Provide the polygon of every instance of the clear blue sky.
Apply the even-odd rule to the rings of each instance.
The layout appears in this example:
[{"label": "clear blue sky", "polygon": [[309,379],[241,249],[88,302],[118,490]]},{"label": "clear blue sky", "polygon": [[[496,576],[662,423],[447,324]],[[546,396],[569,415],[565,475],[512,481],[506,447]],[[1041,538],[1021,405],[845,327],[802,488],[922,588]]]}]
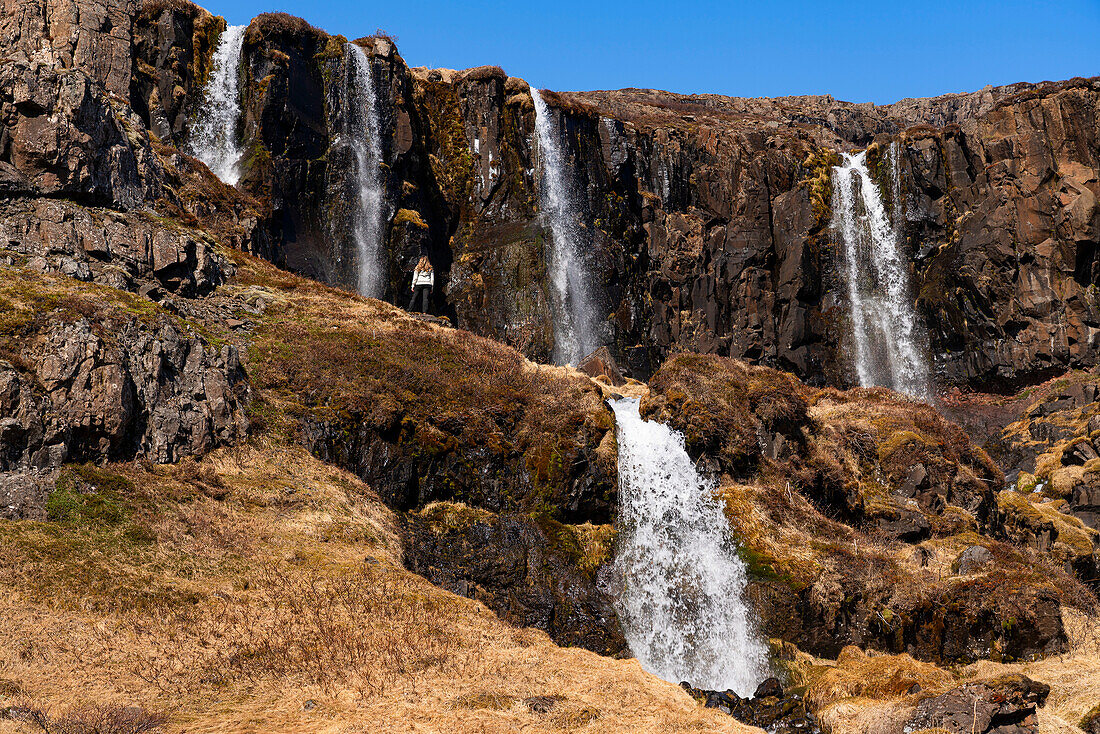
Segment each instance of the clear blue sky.
[{"label": "clear blue sky", "polygon": [[907,97],[975,90],[985,85],[1100,75],[1100,0],[970,2],[935,0],[859,2],[792,0],[741,2],[683,2],[568,0],[457,3],[440,0],[393,0],[366,4],[350,0],[198,0],[233,24],[245,23],[259,12],[280,10],[295,14],[330,32],[356,38],[380,28],[397,37],[399,50],[410,65],[461,68],[494,63],[538,86],[558,90],[611,89],[634,86],[688,93],[705,92],[742,96],[830,93],[843,100],[884,103]]}]

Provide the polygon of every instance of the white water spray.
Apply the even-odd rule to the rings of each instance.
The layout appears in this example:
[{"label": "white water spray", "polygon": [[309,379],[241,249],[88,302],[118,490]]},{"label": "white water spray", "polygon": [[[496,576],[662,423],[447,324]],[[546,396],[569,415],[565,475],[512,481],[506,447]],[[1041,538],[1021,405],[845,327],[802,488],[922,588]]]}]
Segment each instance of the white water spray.
[{"label": "white water spray", "polygon": [[574,185],[561,149],[560,132],[539,91],[532,87],[530,91],[535,109],[541,180],[541,207],[549,222],[553,242],[549,259],[550,276],[553,287],[555,345],[554,360],[560,364],[576,364],[601,345],[595,302],[590,282],[589,264],[585,258],[590,240],[582,216],[582,209],[574,198]]},{"label": "white water spray", "polygon": [[228,26],[221,35],[213,59],[213,67],[204,95],[203,105],[189,133],[189,146],[193,154],[226,184],[235,185],[240,177],[240,162],[243,154],[238,133],[241,113],[238,85],[238,76],[246,25]]},{"label": "white water spray", "polygon": [[698,687],[713,690],[732,689],[742,696],[750,696],[766,673],[766,648],[757,637],[744,597],[747,580],[745,566],[738,555],[714,485],[700,476],[685,449],[682,436],[663,424],[641,420],[638,399],[621,399],[612,404],[617,420],[619,480],[619,531],[613,568],[619,620],[631,650],[645,669],[670,682],[687,681]]},{"label": "white water spray", "polygon": [[[844,271],[847,282],[855,365],[860,386],[882,386],[919,398],[928,398],[930,390],[929,374],[915,311],[911,301],[908,264],[902,252],[899,234],[889,217],[880,192],[866,166],[866,151],[855,155],[844,154],[844,165],[834,167],[833,228],[840,239],[844,252]],[[902,214],[899,162],[895,142],[888,153],[887,161],[893,181],[894,218],[899,221]]]},{"label": "white water spray", "polygon": [[380,168],[383,159],[380,141],[381,129],[371,63],[365,51],[358,44],[348,43],[345,47],[345,109],[343,117],[343,128],[337,143],[347,144],[354,154],[355,164],[353,187],[357,195],[353,198],[352,227],[351,235],[354,241],[357,261],[357,290],[360,295],[377,298],[384,297],[386,281],[384,265],[382,261],[383,245],[384,189]]}]

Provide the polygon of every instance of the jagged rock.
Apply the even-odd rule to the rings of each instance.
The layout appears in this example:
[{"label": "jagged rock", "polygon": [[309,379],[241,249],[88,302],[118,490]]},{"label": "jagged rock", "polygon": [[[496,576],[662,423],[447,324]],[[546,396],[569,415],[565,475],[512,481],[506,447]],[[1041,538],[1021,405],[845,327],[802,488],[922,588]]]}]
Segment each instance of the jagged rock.
[{"label": "jagged rock", "polygon": [[758,688],[752,698],[741,698],[732,690],[721,692],[695,688],[685,681],[680,684],[685,691],[707,708],[715,708],[747,724],[759,727],[775,734],[818,734],[822,731],[814,715],[808,711],[805,703],[800,695],[792,694],[785,697],[781,686],[776,678],[767,678]]},{"label": "jagged rock", "polygon": [[65,462],[146,457],[157,462],[170,462],[242,440],[248,431],[240,393],[246,386],[235,348],[228,345],[217,351],[208,348],[201,340],[168,323],[149,330],[136,321],[124,325],[109,335],[102,335],[86,320],[54,326],[30,341],[23,349],[23,362],[32,365],[30,374],[0,361],[0,415],[5,416],[0,438],[0,471],[56,467]]},{"label": "jagged rock", "polygon": [[92,281],[123,290],[138,291],[151,280],[169,291],[186,296],[204,295],[221,283],[229,267],[225,259],[216,252],[208,236],[140,214],[125,214],[82,207],[68,202],[49,199],[0,203],[0,242],[5,242],[10,250],[28,257],[39,272],[58,271],[84,281]]},{"label": "jagged rock", "polygon": [[[912,255],[917,303],[931,331],[932,354],[946,380],[981,386],[1033,381],[1062,366],[1093,364],[1099,324],[1088,294],[1100,217],[1089,183],[1097,179],[1096,133],[1085,125],[1039,125],[1033,111],[1044,104],[1067,121],[1096,108],[1100,81],[1075,80],[1053,85],[1016,85],[876,107],[817,97],[760,100],[676,95],[648,90],[544,95],[560,128],[587,218],[601,323],[606,323],[612,356],[643,379],[667,353],[685,350],[737,356],[792,370],[807,378],[843,384],[851,382],[839,312],[843,290],[829,224],[828,180],[836,151],[875,143],[874,161],[890,140],[897,140],[910,214],[903,228]],[[379,86],[387,209],[417,211],[426,226],[413,237],[397,219],[389,229],[388,299],[402,293],[410,263],[422,249],[430,252],[438,274],[437,307],[467,329],[502,339],[537,359],[548,359],[553,345],[551,310],[532,144],[535,117],[521,83],[492,68],[459,73],[409,70],[386,39],[364,39]],[[349,288],[354,280],[345,243],[350,157],[335,144],[342,106],[343,55],[340,41],[293,18],[272,15],[256,18],[246,38],[245,128],[260,136],[247,142],[265,154],[252,156],[242,185],[274,203],[280,247],[271,257],[301,272]],[[989,298],[982,278],[1019,270],[1023,276],[996,278],[996,298]],[[1023,250],[1004,250],[1009,239],[1023,243]],[[334,206],[321,207],[320,190]]]},{"label": "jagged rock", "polygon": [[936,727],[960,734],[1028,734],[1037,731],[1036,710],[1044,704],[1050,690],[1048,686],[1021,675],[1010,675],[995,680],[965,685],[938,696],[921,701],[905,726],[907,731]]},{"label": "jagged rock", "polygon": [[621,386],[626,382],[609,350],[605,347],[601,347],[583,359],[578,366],[583,372],[594,378],[602,376],[613,386]]},{"label": "jagged rock", "polygon": [[596,588],[597,568],[580,569],[581,537],[573,527],[513,514],[498,515],[458,505],[436,504],[408,517],[408,542],[405,558],[406,566],[446,589],[483,602],[509,623],[543,629],[560,645],[580,646],[609,656],[627,650],[611,601]]},{"label": "jagged rock", "polygon": [[109,92],[124,98],[129,92],[133,61],[131,53],[131,31],[138,4],[132,0],[78,0],[71,2],[56,0],[17,0],[8,5],[0,26],[0,47],[5,57],[22,62],[31,61],[62,70],[79,69],[95,83]]},{"label": "jagged rock", "polygon": [[134,20],[132,54],[134,61],[133,77],[129,91],[131,104],[148,128],[162,140],[183,147],[186,125],[203,100],[203,86],[212,70],[212,59],[218,36],[227,27],[224,20],[189,2],[183,1],[168,3],[145,2]]},{"label": "jagged rock", "polygon": [[983,570],[992,560],[992,554],[988,549],[982,546],[975,545],[966,549],[959,555],[954,564],[954,570],[961,575],[968,575]]},{"label": "jagged rock", "polygon": [[5,129],[7,138],[0,156],[19,174],[17,193],[27,193],[28,188],[38,194],[69,197],[125,209],[135,208],[160,196],[163,173],[141,120],[127,108],[117,103],[81,69],[62,71],[43,65],[12,61],[0,66],[0,126]]},{"label": "jagged rock", "polygon": [[[41,519],[45,518],[45,501],[57,478],[57,470],[33,470],[0,473],[0,519],[10,520]],[[0,445],[4,442],[8,427],[12,425],[10,418],[0,419]]]}]

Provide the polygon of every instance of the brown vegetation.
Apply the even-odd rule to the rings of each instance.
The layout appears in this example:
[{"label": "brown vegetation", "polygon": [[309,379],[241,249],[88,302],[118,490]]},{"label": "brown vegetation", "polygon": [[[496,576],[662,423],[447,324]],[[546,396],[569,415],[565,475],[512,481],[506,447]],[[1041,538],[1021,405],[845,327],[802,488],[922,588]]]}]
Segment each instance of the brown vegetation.
[{"label": "brown vegetation", "polygon": [[[66,548],[51,559],[28,557],[33,540],[5,558],[17,574],[0,577],[0,705],[45,713],[52,731],[98,731],[58,727],[58,722],[90,721],[95,716],[161,724],[164,731],[336,731],[350,726],[397,732],[420,730],[483,731],[748,731],[730,717],[700,708],[677,687],[645,674],[635,661],[616,661],[580,650],[558,649],[543,633],[505,626],[479,603],[450,595],[402,569],[393,516],[359,480],[292,447],[263,441],[174,466],[115,465],[77,470],[87,481],[116,494],[125,516],[117,526],[91,521],[3,524],[8,536],[55,536]],[[150,606],[131,605],[124,589],[129,577],[155,588],[178,587],[187,594]],[[70,569],[66,574],[33,580],[46,563]],[[35,724],[0,720],[0,731],[34,731]],[[141,543],[124,542],[125,528],[140,528]],[[108,580],[107,587],[87,583],[95,577]],[[98,604],[111,596],[121,603]]]}]

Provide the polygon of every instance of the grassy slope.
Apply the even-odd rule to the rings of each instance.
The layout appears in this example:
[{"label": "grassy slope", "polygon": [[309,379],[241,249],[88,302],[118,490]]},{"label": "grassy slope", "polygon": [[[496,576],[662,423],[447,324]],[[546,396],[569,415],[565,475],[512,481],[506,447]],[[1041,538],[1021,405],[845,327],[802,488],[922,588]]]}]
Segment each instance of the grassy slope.
[{"label": "grassy slope", "polygon": [[[399,311],[282,273],[261,261],[235,253],[237,277],[206,300],[182,303],[186,317],[214,341],[232,341],[246,349],[259,394],[258,436],[249,444],[169,467],[135,463],[67,467],[49,505],[50,521],[0,522],[0,708],[18,706],[45,714],[57,727],[67,719],[115,715],[129,705],[166,715],[168,731],[517,731],[747,731],[734,720],[699,707],[683,691],[642,671],[635,660],[618,661],[554,645],[544,633],[506,626],[481,604],[446,593],[403,569],[395,516],[359,478],[312,457],[296,443],[302,418],[352,419],[393,406],[422,433],[467,401],[469,429],[451,440],[470,441],[510,426],[516,453],[551,454],[586,431],[601,432],[599,391],[586,379],[565,369],[535,367],[501,346],[407,319]],[[129,310],[131,297],[92,289],[88,307],[79,293],[52,305],[75,317],[96,315],[95,303],[119,301]],[[0,717],[0,732],[39,730],[35,724]],[[397,360],[411,352],[418,359],[361,367],[358,358]],[[87,288],[66,282],[40,284],[50,292]],[[227,316],[249,321],[245,330],[226,327]],[[30,312],[10,332],[36,326]]]},{"label": "grassy slope", "polygon": [[[85,499],[48,523],[23,522],[0,525],[0,549],[7,560],[0,585],[0,706],[23,704],[61,717],[76,702],[138,706],[169,715],[168,731],[342,731],[370,726],[389,731],[509,731],[520,730],[639,731],[746,731],[730,718],[700,708],[680,689],[644,673],[635,661],[615,661],[581,650],[556,648],[542,632],[506,627],[478,603],[445,593],[397,565],[401,551],[393,516],[358,479],[283,444],[261,441],[173,467],[114,465],[104,469],[70,468],[71,480],[95,485],[102,502]],[[545,714],[523,700],[542,696],[555,702]],[[0,731],[33,727],[0,722]],[[120,511],[99,512],[105,502]]]}]

